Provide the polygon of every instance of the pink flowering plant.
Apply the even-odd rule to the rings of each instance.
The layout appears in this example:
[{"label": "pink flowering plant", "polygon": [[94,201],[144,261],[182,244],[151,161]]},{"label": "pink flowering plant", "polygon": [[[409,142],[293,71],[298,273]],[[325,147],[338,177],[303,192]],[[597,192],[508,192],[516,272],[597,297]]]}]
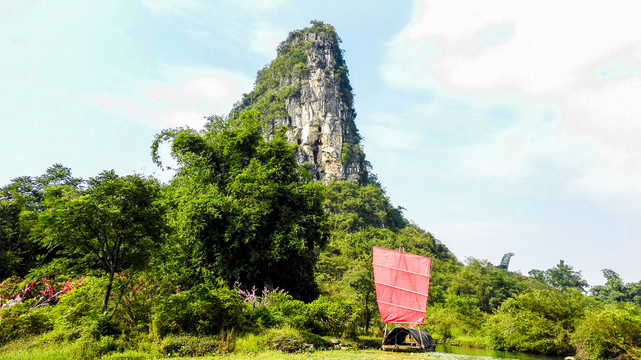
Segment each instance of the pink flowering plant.
[{"label": "pink flowering plant", "polygon": [[15,277],[7,279],[0,284],[0,310],[10,308],[18,304],[24,304],[29,303],[29,311],[39,307],[50,305],[57,303],[60,297],[73,289],[83,281],[83,279],[75,280],[67,280],[57,284],[52,277],[47,276],[39,280],[21,280]]}]

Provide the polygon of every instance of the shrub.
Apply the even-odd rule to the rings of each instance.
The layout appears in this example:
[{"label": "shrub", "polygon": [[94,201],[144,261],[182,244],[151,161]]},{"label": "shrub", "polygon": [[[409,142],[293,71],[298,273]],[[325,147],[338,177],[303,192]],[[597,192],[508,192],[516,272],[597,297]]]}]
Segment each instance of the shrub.
[{"label": "shrub", "polygon": [[62,296],[56,306],[51,308],[52,317],[54,319],[54,334],[51,336],[57,336],[63,339],[69,340],[76,339],[89,334],[93,337],[97,338],[101,335],[106,335],[116,333],[116,329],[111,328],[101,310],[102,299],[105,280],[104,278],[99,278],[87,277],[78,288]]},{"label": "shrub", "polygon": [[79,338],[84,334],[94,333],[100,336],[100,312],[96,310],[100,302],[100,280],[91,278],[81,281],[69,281],[59,284],[54,283],[50,278],[45,277],[41,281],[21,281],[14,279],[4,283],[2,296],[5,300],[3,309],[0,309],[0,343],[27,336],[41,334],[54,330],[51,334],[46,335],[49,339],[58,340]]},{"label": "shrub", "polygon": [[163,339],[160,345],[160,350],[162,354],[170,356],[204,356],[216,352],[219,346],[220,342],[218,338],[210,336],[170,335]]},{"label": "shrub", "polygon": [[61,283],[56,283],[50,276],[46,276],[38,280],[28,280],[26,279],[21,281],[17,278],[10,278],[0,283],[0,310],[12,307],[17,304],[29,303],[29,310],[44,306],[55,304],[61,296],[75,288],[83,280],[74,281],[68,280]]},{"label": "shrub", "polygon": [[99,358],[103,355],[116,351],[120,352],[124,350],[122,343],[111,336],[104,336],[97,340],[89,336],[85,336],[75,341],[72,346],[70,352],[73,358],[84,359],[95,359]]},{"label": "shrub", "polygon": [[271,349],[290,353],[293,352],[299,352],[304,351],[308,347],[304,339],[299,332],[291,328],[283,328],[279,329],[269,329],[264,339],[265,345]]},{"label": "shrub", "polygon": [[342,300],[333,300],[327,297],[322,296],[306,306],[304,327],[317,334],[346,337],[355,337],[357,332],[357,328],[359,321],[356,309],[352,303]]},{"label": "shrub", "polygon": [[215,335],[225,329],[238,328],[245,325],[244,308],[240,298],[234,291],[225,286],[221,280],[214,283],[200,284],[189,290],[171,295],[163,300],[159,300],[153,310],[152,330],[154,334],[162,338],[169,334],[176,334]]},{"label": "shrub", "polygon": [[44,308],[30,311],[27,304],[18,304],[8,308],[0,310],[0,345],[12,340],[30,335],[34,335],[43,333],[52,329],[53,325],[48,309]]},{"label": "shrub", "polygon": [[565,355],[574,353],[574,348],[570,340],[570,335],[574,330],[576,321],[582,317],[584,312],[591,300],[579,292],[563,292],[553,289],[527,291],[507,300],[498,308],[494,316],[490,317],[487,328],[487,333],[490,344],[494,349],[550,354]]},{"label": "shrub", "polygon": [[477,300],[473,296],[467,295],[456,296],[451,294],[446,296],[446,302],[429,306],[426,316],[425,323],[428,331],[437,343],[447,343],[455,345],[462,345],[471,341],[478,344],[484,342],[483,338],[483,325],[486,323],[488,315],[482,312],[477,305]]},{"label": "shrub", "polygon": [[23,285],[20,279],[16,277],[11,277],[6,279],[0,283],[0,309],[6,306],[5,304],[10,300],[14,298],[22,289]]},{"label": "shrub", "polygon": [[571,345],[567,342],[568,332],[562,327],[537,313],[529,311],[523,311],[521,312],[502,312],[497,314],[491,318],[490,325],[488,333],[490,338],[490,342],[493,348],[502,350],[551,354],[569,354],[573,352]]},{"label": "shrub", "polygon": [[453,316],[452,311],[439,304],[439,305],[429,307],[428,310],[425,323],[427,327],[427,330],[437,343],[451,343],[451,339],[454,338],[454,333],[459,326],[459,320]]},{"label": "shrub", "polygon": [[614,358],[621,359],[641,359],[641,307],[628,303],[606,305],[602,307],[595,307],[587,311],[585,318],[581,320],[572,336],[572,340],[577,349],[577,356],[586,359]]},{"label": "shrub", "polygon": [[292,296],[284,293],[270,293],[270,309],[277,321],[277,324],[282,325],[288,325],[295,328],[301,329],[304,326],[306,309],[307,307],[305,303],[299,300],[295,300]]},{"label": "shrub", "polygon": [[240,282],[235,284],[237,294],[242,298],[244,303],[248,306],[249,321],[260,328],[264,326],[269,327],[275,327],[283,325],[287,325],[298,328],[303,327],[306,306],[301,300],[295,300],[285,291],[278,289],[272,289],[264,288],[259,296],[256,294],[257,290],[254,286],[251,290],[242,290]]},{"label": "shrub", "polygon": [[263,336],[263,344],[268,348],[272,350],[276,350],[289,353],[306,351],[314,349],[330,347],[329,343],[320,337],[320,336],[286,326],[278,329],[269,329]]},{"label": "shrub", "polygon": [[574,353],[574,349],[570,341],[570,334],[574,329],[576,321],[582,316],[589,299],[577,292],[562,292],[552,289],[525,292],[507,300],[498,308],[494,316],[490,317],[487,329],[487,333],[490,344],[494,349],[550,354],[564,355]]}]

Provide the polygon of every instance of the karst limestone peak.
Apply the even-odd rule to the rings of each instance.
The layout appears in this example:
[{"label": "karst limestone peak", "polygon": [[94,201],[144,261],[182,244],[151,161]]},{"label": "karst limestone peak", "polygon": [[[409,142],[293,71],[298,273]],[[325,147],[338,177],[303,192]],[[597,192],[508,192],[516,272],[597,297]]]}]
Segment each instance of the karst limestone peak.
[{"label": "karst limestone peak", "polygon": [[341,40],[332,26],[318,21],[312,21],[312,26],[304,29],[291,32],[286,39],[279,45],[276,58],[258,73],[254,89],[243,97],[234,107],[230,116],[236,116],[244,110],[257,109],[265,126],[267,137],[278,127],[285,127],[288,141],[297,145],[297,161],[308,169],[313,180],[324,181],[335,180],[351,180],[363,182],[367,179],[367,163],[360,143],[361,139],[354,121],[356,114],[353,105],[353,96],[348,77],[348,72],[339,44]]}]

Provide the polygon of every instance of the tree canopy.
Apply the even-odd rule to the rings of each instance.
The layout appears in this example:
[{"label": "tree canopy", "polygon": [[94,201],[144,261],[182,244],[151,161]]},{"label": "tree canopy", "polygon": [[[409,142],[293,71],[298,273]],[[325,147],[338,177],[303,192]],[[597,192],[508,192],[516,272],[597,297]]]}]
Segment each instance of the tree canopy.
[{"label": "tree canopy", "polygon": [[44,174],[36,177],[24,176],[13,179],[9,184],[0,188],[0,280],[10,276],[24,276],[30,269],[47,260],[45,256],[48,252],[37,241],[33,241],[30,236],[32,223],[25,221],[21,221],[21,213],[26,212],[36,213],[42,211],[45,207],[44,203],[45,189],[52,186],[66,186],[76,189],[83,185],[83,180],[72,176],[70,169],[60,164],[55,164],[46,170]]},{"label": "tree canopy", "polygon": [[158,135],[159,141],[171,139],[173,155],[181,166],[167,190],[170,206],[170,217],[183,243],[182,248],[187,249],[193,266],[206,268],[232,284],[238,281],[246,285],[277,287],[284,288],[296,297],[308,300],[315,298],[317,291],[314,275],[314,267],[319,250],[327,240],[327,217],[322,208],[323,188],[321,184],[311,182],[308,173],[298,165],[294,156],[294,147],[285,140],[282,132],[278,132],[269,140],[264,139],[254,110],[242,113],[237,126],[210,121],[205,131],[199,132],[189,129],[175,129]]},{"label": "tree canopy", "polygon": [[561,290],[577,289],[583,291],[588,287],[588,283],[582,278],[581,271],[575,271],[572,266],[568,265],[562,260],[554,267],[543,271],[534,269],[529,271],[529,275],[534,278],[550,285],[551,286]]},{"label": "tree canopy", "polygon": [[80,259],[82,263],[92,265],[105,271],[109,279],[103,304],[103,311],[107,309],[108,303],[115,274],[124,270],[136,270],[144,267],[149,262],[149,255],[159,248],[165,233],[164,210],[158,201],[160,193],[160,187],[157,181],[137,175],[119,176],[112,171],[105,171],[98,176],[89,180],[87,190],[80,190],[66,185],[47,188],[44,202],[46,209],[38,214],[38,221],[33,235],[49,248],[61,248],[64,255]]},{"label": "tree canopy", "polygon": [[594,286],[590,291],[594,297],[605,302],[611,303],[624,302],[630,302],[638,304],[636,305],[641,305],[641,282],[625,284],[619,274],[610,269],[603,269],[603,274],[607,282],[603,285]]}]

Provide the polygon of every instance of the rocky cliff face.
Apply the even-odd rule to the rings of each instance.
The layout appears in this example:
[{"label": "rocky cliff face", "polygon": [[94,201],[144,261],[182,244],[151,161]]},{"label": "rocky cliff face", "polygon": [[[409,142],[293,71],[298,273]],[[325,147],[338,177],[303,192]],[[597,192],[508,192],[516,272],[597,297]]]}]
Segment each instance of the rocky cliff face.
[{"label": "rocky cliff face", "polygon": [[244,96],[243,100],[232,109],[232,116],[246,109],[257,109],[269,135],[278,127],[283,126],[287,128],[286,135],[289,141],[298,145],[297,156],[299,163],[306,167],[314,180],[327,181],[332,179],[364,181],[367,177],[366,164],[360,145],[360,138],[354,120],[356,114],[353,108],[351,88],[347,77],[348,73],[339,46],[339,39],[332,27],[315,21],[312,27],[290,33],[289,38],[279,45],[277,58],[268,66],[259,72],[254,90]]}]

